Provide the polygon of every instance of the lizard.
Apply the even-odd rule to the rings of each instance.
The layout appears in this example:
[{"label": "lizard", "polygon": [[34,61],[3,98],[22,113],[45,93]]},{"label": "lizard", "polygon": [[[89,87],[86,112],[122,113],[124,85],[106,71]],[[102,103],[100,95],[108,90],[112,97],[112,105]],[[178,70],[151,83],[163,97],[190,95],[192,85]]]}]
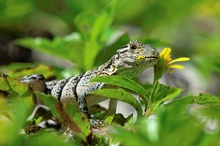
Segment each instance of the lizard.
[{"label": "lizard", "polygon": [[116,51],[116,52],[107,62],[100,66],[96,68],[80,74],[75,76],[60,80],[55,80],[46,82],[42,74],[32,74],[24,77],[20,79],[21,82],[28,83],[33,90],[42,92],[50,94],[59,100],[64,104],[73,101],[77,102],[81,112],[89,116],[86,98],[89,94],[91,92],[105,87],[105,83],[97,82],[90,82],[91,79],[100,76],[106,76],[115,75],[124,76],[129,78],[133,78],[142,72],[146,69],[155,65],[158,61],[158,57],[159,53],[155,48],[148,44],[144,44],[136,40],[134,40],[125,45]]}]

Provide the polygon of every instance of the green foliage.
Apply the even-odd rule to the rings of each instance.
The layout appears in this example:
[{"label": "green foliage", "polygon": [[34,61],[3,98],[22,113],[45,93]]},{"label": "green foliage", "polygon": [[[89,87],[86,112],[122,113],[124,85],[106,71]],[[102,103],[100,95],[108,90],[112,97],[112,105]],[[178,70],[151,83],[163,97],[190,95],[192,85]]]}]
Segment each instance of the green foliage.
[{"label": "green foliage", "polygon": [[25,142],[21,143],[24,145],[31,146],[31,145],[40,146],[53,144],[55,146],[63,145],[66,146],[70,146],[74,145],[79,146],[81,145],[79,144],[78,143],[73,141],[69,142],[65,142],[56,135],[52,133],[46,132],[41,132],[37,133],[37,134],[33,136],[28,139],[24,139]]},{"label": "green foliage", "polygon": [[69,104],[65,107],[63,106],[61,102],[50,95],[44,95],[46,94],[36,92],[36,94],[44,103],[44,104],[48,106],[52,112],[58,119],[60,121],[66,126],[67,126],[82,138],[82,140],[86,141],[86,137],[90,135],[91,131],[90,124],[88,118],[84,115],[81,114],[77,108],[73,104]]},{"label": "green foliage", "polygon": [[124,90],[122,89],[102,89],[100,90],[99,90],[91,92],[91,94],[95,94],[97,95],[104,96],[117,99],[121,101],[125,102],[131,105],[136,109],[139,116],[142,115],[142,109],[140,103],[132,96]]},{"label": "green foliage", "polygon": [[[195,145],[205,146],[210,145],[220,145],[219,136],[220,119],[219,90],[213,95],[204,92],[197,95],[184,92],[184,89],[161,84],[159,80],[165,73],[155,72],[153,85],[145,86],[136,81],[119,76],[101,76],[93,79],[92,82],[103,82],[111,85],[107,88],[92,92],[91,95],[104,96],[130,104],[137,111],[137,117],[129,116],[125,118],[119,114],[107,115],[105,110],[99,107],[95,110],[100,113],[100,119],[108,122],[109,126],[102,129],[95,130],[91,128],[88,118],[80,113],[77,107],[73,104],[63,105],[52,96],[32,91],[27,84],[20,83],[16,78],[35,73],[42,73],[47,80],[63,78],[65,73],[72,76],[75,72],[52,66],[42,65],[42,63],[13,63],[0,67],[0,72],[9,75],[0,77],[0,145],[83,145],[90,143],[92,134],[93,145],[111,145],[115,144],[124,145],[180,145],[184,146]],[[220,62],[219,39],[220,35],[218,27],[220,23],[219,19],[219,2],[214,0],[208,1],[182,1],[170,0],[164,1],[138,0],[133,2],[124,0],[117,1],[97,0],[93,1],[69,0],[62,1],[58,0],[49,0],[45,5],[43,1],[31,0],[0,0],[0,32],[4,37],[0,39],[0,49],[4,49],[1,42],[5,43],[4,38],[19,36],[16,42],[20,46],[64,59],[75,63],[77,72],[84,72],[105,62],[122,46],[130,40],[137,39],[158,48],[166,46],[173,46],[175,56],[186,56],[191,58],[191,63],[198,72],[197,76],[203,76],[208,87],[214,88],[219,86],[208,81],[213,73],[218,78],[220,72],[219,68]],[[44,102],[62,125],[69,127],[75,134],[71,139],[59,131],[48,129],[43,129],[28,134],[20,132],[45,120],[43,115],[36,115],[31,121],[26,121],[35,106],[33,100],[37,98]],[[52,35],[52,39],[45,37],[32,37],[43,32],[43,36]],[[33,31],[31,35],[26,32]],[[159,67],[164,66],[163,61]],[[157,67],[157,71],[163,69]]]},{"label": "green foliage", "polygon": [[51,67],[45,65],[39,64],[35,63],[37,64],[27,63],[11,63],[11,64],[6,66],[2,66],[2,67],[4,70],[8,70],[7,73],[7,75],[11,77],[16,78],[22,77],[30,74],[42,74],[47,78],[52,77],[50,76],[54,76],[55,72],[55,68],[52,72],[51,69]]},{"label": "green foliage", "polygon": [[27,84],[23,84],[17,80],[9,78],[9,77],[4,75],[0,77],[0,108],[1,106],[0,115],[0,130],[1,136],[0,141],[0,145],[11,144],[15,142],[20,131],[24,126],[27,118],[31,113],[33,110],[34,106],[33,101],[34,95],[33,93]]},{"label": "green foliage", "polygon": [[91,82],[104,82],[104,83],[118,86],[131,90],[140,94],[144,96],[147,94],[146,88],[145,90],[139,83],[138,85],[138,83],[123,76],[118,76],[112,75],[114,76],[99,76],[95,78],[91,79]]},{"label": "green foliage", "polygon": [[155,83],[154,81],[154,86],[150,94],[149,101],[147,109],[146,116],[148,116],[152,114],[157,109],[159,105],[163,104],[164,102],[172,99],[176,97],[180,94],[182,90],[181,88],[177,88],[166,86],[162,84],[158,84],[160,83],[157,81]]},{"label": "green foliage", "polygon": [[[206,135],[203,130],[203,128],[200,124],[199,125],[200,121],[191,116],[187,114],[185,110],[186,106],[191,103],[186,99],[182,99],[165,105],[160,109],[156,113],[156,119],[150,119],[142,118],[138,119],[135,124],[127,124],[124,128],[117,126],[115,126],[113,131],[112,136],[116,142],[120,142],[125,145],[131,146],[132,145],[141,145],[145,144],[150,145],[181,145],[185,146],[192,145],[199,145],[205,143],[206,139],[209,139],[212,135]],[[212,143],[210,140],[210,144]]]},{"label": "green foliage", "polygon": [[18,44],[28,48],[35,49],[39,51],[53,55],[75,62],[82,71],[85,71],[92,68],[95,64],[94,60],[99,52],[104,46],[104,45],[108,40],[113,32],[110,26],[113,20],[117,2],[118,1],[114,0],[107,6],[98,14],[90,12],[81,13],[77,15],[74,21],[80,33],[75,33],[70,35],[63,38],[59,37],[54,38],[52,41],[44,38],[26,38],[17,40]]}]

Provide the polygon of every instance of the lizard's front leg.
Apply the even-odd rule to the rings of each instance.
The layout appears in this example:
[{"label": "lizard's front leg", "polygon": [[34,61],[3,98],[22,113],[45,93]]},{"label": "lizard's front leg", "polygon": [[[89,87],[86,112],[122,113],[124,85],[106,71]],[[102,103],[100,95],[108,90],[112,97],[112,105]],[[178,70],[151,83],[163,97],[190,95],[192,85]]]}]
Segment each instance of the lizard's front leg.
[{"label": "lizard's front leg", "polygon": [[84,114],[88,115],[89,119],[90,117],[88,110],[87,103],[85,97],[86,96],[80,96],[78,99],[78,103],[80,111]]},{"label": "lizard's front leg", "polygon": [[86,99],[87,96],[89,96],[90,92],[100,89],[104,86],[104,83],[96,82],[90,82],[90,78],[91,79],[96,76],[90,77],[92,76],[90,72],[86,72],[88,73],[83,74],[81,78],[79,80],[75,86],[74,94],[80,110],[83,113],[89,115],[88,110]]},{"label": "lizard's front leg", "polygon": [[87,96],[81,97],[83,96],[79,97],[78,104],[79,104],[79,108],[82,113],[87,115],[89,119],[90,123],[93,128],[98,128],[106,123],[104,121],[92,119],[88,111],[88,108],[87,103],[85,97]]},{"label": "lizard's front leg", "polygon": [[87,115],[90,121],[90,123],[93,128],[97,128],[104,124],[104,122],[102,121],[92,119],[89,113],[87,104],[86,97],[89,96],[89,93],[96,90],[101,89],[104,85],[104,83],[96,82],[90,82],[86,84],[81,84],[84,82],[80,82],[82,83],[79,83],[76,89],[77,97],[76,99],[80,110],[82,113]]}]

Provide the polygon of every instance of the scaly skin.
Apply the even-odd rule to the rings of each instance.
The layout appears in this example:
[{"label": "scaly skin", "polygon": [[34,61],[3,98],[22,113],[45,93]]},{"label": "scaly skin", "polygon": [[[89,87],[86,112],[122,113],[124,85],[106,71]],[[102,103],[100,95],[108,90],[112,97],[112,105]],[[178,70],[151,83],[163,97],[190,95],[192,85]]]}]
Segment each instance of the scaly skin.
[{"label": "scaly skin", "polygon": [[132,41],[118,50],[109,61],[102,65],[97,68],[90,70],[86,72],[69,78],[56,81],[45,82],[43,76],[39,74],[35,74],[24,77],[19,81],[29,83],[33,90],[36,90],[53,95],[55,97],[59,100],[64,104],[73,101],[77,102],[82,113],[88,114],[88,110],[86,100],[85,98],[88,96],[91,91],[97,90],[102,88],[106,84],[99,82],[90,82],[91,79],[98,76],[106,76],[115,75],[124,76],[129,78],[133,78],[142,72],[146,69],[155,65],[158,61],[158,52],[154,48],[147,44],[143,44],[138,41]]}]

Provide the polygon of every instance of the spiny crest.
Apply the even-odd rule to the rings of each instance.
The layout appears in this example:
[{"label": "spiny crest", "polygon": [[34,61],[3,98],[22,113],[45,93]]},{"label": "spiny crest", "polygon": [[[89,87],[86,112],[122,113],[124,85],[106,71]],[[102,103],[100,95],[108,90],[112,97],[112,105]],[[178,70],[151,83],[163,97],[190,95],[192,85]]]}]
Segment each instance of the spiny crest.
[{"label": "spiny crest", "polygon": [[154,48],[150,45],[148,44],[144,44],[139,41],[135,40],[133,40],[128,43],[131,49],[144,48],[149,48],[147,47],[151,48],[156,49]]},{"label": "spiny crest", "polygon": [[133,40],[129,42],[129,44],[131,48],[134,47],[136,47],[132,49],[134,49],[143,47],[143,45],[140,41],[134,40]]}]

